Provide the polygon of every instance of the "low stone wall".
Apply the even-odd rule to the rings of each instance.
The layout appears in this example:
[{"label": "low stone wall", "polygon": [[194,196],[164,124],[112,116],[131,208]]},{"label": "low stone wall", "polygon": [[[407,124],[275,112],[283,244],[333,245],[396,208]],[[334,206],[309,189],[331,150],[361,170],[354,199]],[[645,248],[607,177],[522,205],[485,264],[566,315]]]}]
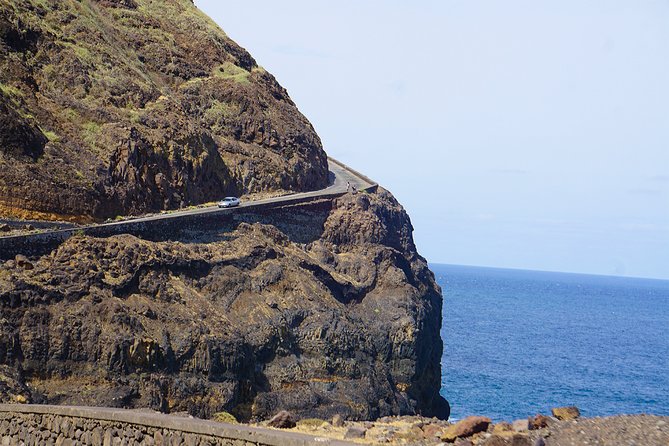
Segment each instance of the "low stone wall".
[{"label": "low stone wall", "polygon": [[286,446],[317,445],[345,446],[351,443],[289,432],[158,414],[118,409],[36,405],[0,405],[0,445],[5,446],[149,446]]},{"label": "low stone wall", "polygon": [[373,180],[367,176],[358,171],[339,161],[333,158],[328,157],[328,161],[337,165],[353,174],[368,184],[364,187],[360,187],[360,190],[376,191],[378,187],[378,183]]}]

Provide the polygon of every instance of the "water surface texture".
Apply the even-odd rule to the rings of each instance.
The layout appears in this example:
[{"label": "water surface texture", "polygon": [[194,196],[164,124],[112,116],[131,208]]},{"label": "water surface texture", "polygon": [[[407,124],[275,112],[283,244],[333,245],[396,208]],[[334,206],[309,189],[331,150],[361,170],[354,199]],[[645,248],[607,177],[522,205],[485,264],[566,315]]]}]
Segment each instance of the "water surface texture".
[{"label": "water surface texture", "polygon": [[538,413],[549,413],[551,407],[576,404],[584,416],[599,416],[623,413],[648,413],[669,415],[669,281],[430,264],[444,293],[442,337],[445,345],[442,360],[442,393],[452,405],[452,420],[473,414],[487,415],[496,420],[510,420]]}]

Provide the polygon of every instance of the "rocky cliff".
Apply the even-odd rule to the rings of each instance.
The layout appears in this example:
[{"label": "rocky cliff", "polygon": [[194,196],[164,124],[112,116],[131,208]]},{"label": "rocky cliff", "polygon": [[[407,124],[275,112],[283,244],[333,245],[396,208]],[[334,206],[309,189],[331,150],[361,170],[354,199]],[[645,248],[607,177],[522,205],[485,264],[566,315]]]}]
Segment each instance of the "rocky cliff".
[{"label": "rocky cliff", "polygon": [[170,412],[183,411],[206,417],[225,409],[243,420],[265,418],[283,408],[304,416],[325,418],[336,413],[355,419],[370,419],[393,414],[448,415],[448,404],[439,396],[441,343],[441,295],[433,276],[413,245],[409,217],[390,194],[382,190],[369,194],[347,195],[334,201],[319,238],[308,244],[296,243],[274,226],[243,223],[223,241],[208,243],[147,242],[128,235],[102,239],[75,236],[51,254],[29,262],[9,261],[0,266],[0,363],[6,366],[0,378],[0,399],[60,404],[147,407]]},{"label": "rocky cliff", "polygon": [[[258,222],[249,209],[242,220],[214,237],[200,230],[178,240],[163,233],[162,241],[146,241],[126,234],[106,238],[74,237],[46,255],[0,262],[0,401],[152,408],[169,412],[187,411],[202,417],[229,410],[242,420],[263,419],[282,408],[309,417],[338,414],[357,420],[396,414],[448,415],[448,404],[439,396],[441,351],[441,293],[424,259],[416,252],[408,215],[389,193],[383,190],[322,200],[318,208],[301,207],[299,218],[309,220],[308,232],[296,220],[284,225],[279,212]],[[0,216],[85,220],[171,208],[208,201],[231,193],[319,189],[327,183],[327,162],[317,134],[275,80],[188,0],[0,0]]]},{"label": "rocky cliff", "polygon": [[327,182],[327,162],[319,138],[274,77],[258,66],[253,58],[230,39],[188,0],[76,0],[58,1],[36,0],[0,0],[0,216],[82,221],[175,208],[215,200],[227,194],[288,190],[301,191],[322,188]]}]

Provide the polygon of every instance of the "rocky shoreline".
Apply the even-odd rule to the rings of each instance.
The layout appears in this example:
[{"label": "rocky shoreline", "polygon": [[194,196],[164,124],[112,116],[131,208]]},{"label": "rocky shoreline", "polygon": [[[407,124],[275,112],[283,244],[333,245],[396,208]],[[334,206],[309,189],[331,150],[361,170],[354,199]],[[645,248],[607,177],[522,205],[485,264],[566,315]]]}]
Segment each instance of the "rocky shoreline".
[{"label": "rocky shoreline", "polygon": [[[321,437],[349,441],[362,444],[386,444],[397,445],[444,446],[451,444],[459,446],[519,446],[630,445],[669,446],[669,417],[643,414],[585,418],[581,418],[577,408],[553,408],[552,416],[538,415],[513,421],[493,423],[489,418],[481,416],[471,416],[454,423],[437,419],[417,416],[405,416],[383,417],[375,421],[344,421],[338,415],[329,420],[309,419],[294,420],[291,414],[282,411],[269,421],[254,424],[258,426],[280,428]],[[220,421],[235,421],[229,417],[220,416]]]}]

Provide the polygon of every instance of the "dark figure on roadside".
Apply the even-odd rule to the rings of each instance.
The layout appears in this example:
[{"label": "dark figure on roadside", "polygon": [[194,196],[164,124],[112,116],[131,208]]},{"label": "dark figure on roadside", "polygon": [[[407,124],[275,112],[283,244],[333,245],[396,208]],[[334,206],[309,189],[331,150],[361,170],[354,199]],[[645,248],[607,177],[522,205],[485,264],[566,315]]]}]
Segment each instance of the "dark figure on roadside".
[{"label": "dark figure on roadside", "polygon": [[350,192],[350,188],[351,188],[350,182],[347,181],[347,193]]},{"label": "dark figure on roadside", "polygon": [[356,189],[355,185],[352,185],[352,193],[355,194],[357,193],[357,189]]}]

